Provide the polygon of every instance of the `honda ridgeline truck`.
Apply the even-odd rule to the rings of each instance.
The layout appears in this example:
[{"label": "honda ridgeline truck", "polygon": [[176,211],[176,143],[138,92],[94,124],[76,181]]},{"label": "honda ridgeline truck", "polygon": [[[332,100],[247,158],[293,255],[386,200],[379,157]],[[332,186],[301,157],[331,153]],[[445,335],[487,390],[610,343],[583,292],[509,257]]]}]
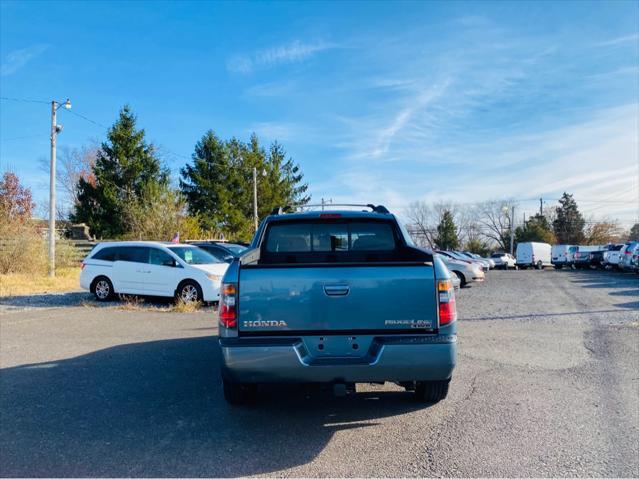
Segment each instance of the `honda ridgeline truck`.
[{"label": "honda ridgeline truck", "polygon": [[224,395],[230,404],[242,404],[254,401],[259,383],[329,383],[338,391],[354,391],[356,383],[394,382],[415,393],[419,400],[434,402],[445,399],[456,360],[456,309],[454,292],[449,270],[431,252],[415,246],[399,221],[382,206],[365,205],[372,211],[309,211],[293,213],[274,212],[263,221],[255,235],[250,249],[232,263],[223,278],[219,308],[219,339],[222,355],[222,375]]}]

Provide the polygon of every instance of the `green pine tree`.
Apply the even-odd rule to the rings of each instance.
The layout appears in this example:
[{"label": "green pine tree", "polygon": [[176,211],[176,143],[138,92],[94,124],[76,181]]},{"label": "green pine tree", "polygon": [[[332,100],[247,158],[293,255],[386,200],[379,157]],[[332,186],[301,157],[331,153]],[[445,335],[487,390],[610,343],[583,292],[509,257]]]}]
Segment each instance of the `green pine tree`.
[{"label": "green pine tree", "polygon": [[434,240],[438,248],[445,250],[453,250],[459,248],[459,240],[457,234],[453,216],[451,212],[447,210],[445,210],[437,227],[437,236]]},{"label": "green pine tree", "polygon": [[78,186],[78,200],[72,217],[73,221],[86,223],[97,237],[117,238],[127,233],[123,213],[126,203],[139,199],[146,185],[153,182],[160,183],[168,183],[168,173],[162,166],[155,153],[154,147],[146,142],[144,129],[136,129],[136,117],[126,104],[120,111],[118,119],[107,133],[107,140],[103,142],[91,174],[84,178],[80,178]]},{"label": "green pine tree", "polygon": [[529,219],[523,227],[517,227],[515,231],[515,244],[521,242],[540,242],[554,244],[556,240],[551,227],[547,219],[544,215],[536,214]]},{"label": "green pine tree", "polygon": [[585,238],[584,231],[585,221],[582,215],[579,211],[576,203],[571,194],[565,192],[559,201],[560,205],[556,210],[556,218],[553,223],[553,228],[556,239],[559,244],[579,244],[583,243]]},{"label": "green pine tree", "polygon": [[272,144],[268,151],[262,147],[257,136],[253,134],[247,144],[234,138],[227,141],[220,140],[212,131],[208,131],[196,145],[192,162],[181,169],[180,187],[187,200],[190,213],[198,216],[203,223],[203,228],[223,231],[227,237],[246,240],[252,236],[254,228],[253,209],[253,168],[257,173],[258,207],[258,217],[262,218],[269,214],[274,207],[289,204],[305,204],[310,200],[305,194],[307,186],[303,181],[303,176],[298,165],[286,157],[284,150],[277,142]]}]

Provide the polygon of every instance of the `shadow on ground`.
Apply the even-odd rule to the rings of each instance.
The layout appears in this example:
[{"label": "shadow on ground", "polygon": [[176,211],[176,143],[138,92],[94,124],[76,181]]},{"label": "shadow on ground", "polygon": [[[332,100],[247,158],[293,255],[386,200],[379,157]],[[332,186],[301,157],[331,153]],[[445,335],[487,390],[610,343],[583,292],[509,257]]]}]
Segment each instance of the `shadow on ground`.
[{"label": "shadow on ground", "polygon": [[53,293],[13,296],[6,296],[0,297],[0,305],[18,308],[45,308],[81,305],[84,301],[97,303],[88,292],[68,292],[66,293]]},{"label": "shadow on ground", "polygon": [[268,473],[307,463],[320,453],[337,430],[376,426],[375,419],[401,414],[425,407],[412,401],[411,395],[403,392],[361,393],[354,396],[336,399],[319,392],[308,397],[299,389],[265,389],[260,404],[249,408],[233,408],[224,403],[219,382],[219,348],[214,337],[149,342],[113,347],[66,360],[8,368],[0,371],[0,465],[2,476],[239,476]]}]

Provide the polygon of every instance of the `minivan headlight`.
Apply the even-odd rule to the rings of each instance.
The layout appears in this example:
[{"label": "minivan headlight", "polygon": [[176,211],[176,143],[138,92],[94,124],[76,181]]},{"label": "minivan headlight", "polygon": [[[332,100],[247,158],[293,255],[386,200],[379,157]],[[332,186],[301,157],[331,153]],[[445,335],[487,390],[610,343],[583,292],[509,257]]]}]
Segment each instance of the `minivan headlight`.
[{"label": "minivan headlight", "polygon": [[207,276],[210,280],[215,281],[221,281],[222,277],[221,275],[211,274],[212,273],[207,273]]}]

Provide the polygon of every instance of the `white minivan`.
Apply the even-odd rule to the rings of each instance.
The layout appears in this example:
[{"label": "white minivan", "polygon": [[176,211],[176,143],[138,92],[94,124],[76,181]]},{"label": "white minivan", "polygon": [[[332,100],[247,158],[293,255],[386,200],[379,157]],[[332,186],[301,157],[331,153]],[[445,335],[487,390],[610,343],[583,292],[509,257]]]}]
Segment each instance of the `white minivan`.
[{"label": "white minivan", "polygon": [[537,269],[541,269],[546,266],[552,266],[551,253],[551,245],[546,243],[528,242],[523,243],[518,243],[516,251],[516,263],[519,268],[525,269],[528,267],[536,267]]},{"label": "white minivan", "polygon": [[187,302],[203,301],[208,302],[219,301],[220,287],[221,280],[228,266],[200,248],[190,245],[143,241],[129,241],[127,242],[107,242],[98,244],[84,260],[80,277],[80,286],[92,292],[98,301],[107,301],[113,298],[115,294],[124,294],[172,297]]}]

